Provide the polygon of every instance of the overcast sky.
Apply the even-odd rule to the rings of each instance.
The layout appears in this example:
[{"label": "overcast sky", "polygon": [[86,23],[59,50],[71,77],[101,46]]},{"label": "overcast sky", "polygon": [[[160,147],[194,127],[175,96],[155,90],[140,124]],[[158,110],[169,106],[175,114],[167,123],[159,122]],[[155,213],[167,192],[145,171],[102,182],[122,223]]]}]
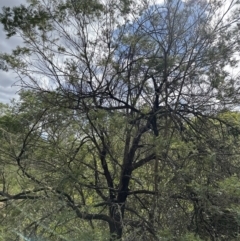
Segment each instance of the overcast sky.
[{"label": "overcast sky", "polygon": [[[9,103],[11,98],[15,98],[17,97],[16,92],[20,89],[17,87],[13,85],[16,81],[16,77],[13,73],[9,72],[5,72],[1,70],[0,71],[0,102],[5,103]],[[21,43],[20,39],[16,37],[13,37],[9,39],[6,39],[5,34],[3,30],[2,25],[0,25],[0,52],[6,52],[10,53],[13,48]],[[25,0],[0,0],[0,10],[2,13],[2,7],[4,6],[8,6],[10,7],[20,5],[21,3],[25,3]]]}]

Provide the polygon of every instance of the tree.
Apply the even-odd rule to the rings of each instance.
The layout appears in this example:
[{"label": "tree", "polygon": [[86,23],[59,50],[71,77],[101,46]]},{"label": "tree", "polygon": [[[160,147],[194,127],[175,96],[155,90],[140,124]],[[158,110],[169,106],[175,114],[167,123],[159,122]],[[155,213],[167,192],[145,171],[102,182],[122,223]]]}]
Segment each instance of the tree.
[{"label": "tree", "polygon": [[[211,180],[224,183],[237,177],[238,163],[235,158],[228,160],[234,167],[230,172],[226,166],[215,167],[220,159],[213,157],[222,151],[223,164],[228,153],[236,157],[235,148],[229,150],[224,142],[229,140],[220,131],[232,127],[231,119],[225,118],[219,113],[234,109],[239,103],[238,76],[231,76],[227,66],[233,68],[238,64],[233,55],[239,51],[238,1],[192,1],[168,0],[163,3],[127,1],[102,2],[98,1],[58,1],[52,0],[41,2],[31,0],[28,5],[11,8],[4,8],[0,18],[9,38],[17,33],[24,41],[24,46],[16,48],[11,55],[2,54],[1,58],[5,61],[9,69],[17,72],[22,88],[22,102],[17,105],[16,113],[24,117],[22,123],[24,130],[18,143],[10,152],[12,160],[22,173],[21,179],[23,183],[17,190],[24,190],[14,195],[2,191],[2,202],[25,200],[33,206],[39,207],[37,214],[40,220],[46,218],[46,225],[53,226],[54,216],[60,210],[68,211],[79,219],[91,222],[89,226],[103,228],[108,225],[112,240],[124,238],[128,235],[138,236],[138,240],[156,240],[169,229],[172,241],[191,232],[197,234],[204,239],[208,238],[215,240],[220,237],[235,238],[238,228],[236,222],[232,232],[220,234],[219,222],[222,218],[212,218],[217,213],[201,207],[216,197],[210,197],[204,186],[210,187]],[[71,230],[67,224],[53,233],[53,237]],[[43,209],[43,202],[46,198],[55,212]],[[208,176],[205,169],[212,165],[215,176]],[[42,230],[46,231],[43,226],[34,228],[36,236]],[[223,207],[222,202],[215,202],[212,206]],[[218,138],[222,142],[224,148],[217,146]],[[212,186],[212,191],[217,192],[219,186]],[[216,179],[219,174],[223,179]],[[223,217],[226,210],[221,210]],[[198,180],[197,173],[201,174]]]}]

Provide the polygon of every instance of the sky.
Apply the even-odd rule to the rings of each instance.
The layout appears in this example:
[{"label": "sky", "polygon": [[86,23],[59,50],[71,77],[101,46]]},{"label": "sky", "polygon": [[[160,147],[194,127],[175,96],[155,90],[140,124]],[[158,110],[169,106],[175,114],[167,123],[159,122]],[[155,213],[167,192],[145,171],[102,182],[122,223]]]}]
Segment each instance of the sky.
[{"label": "sky", "polygon": [[[20,88],[17,84],[17,76],[12,73],[11,71],[7,72],[4,71],[0,69],[0,103],[10,103],[11,98],[12,99],[18,99],[18,97],[17,92],[18,92]],[[19,38],[15,37],[14,36],[9,39],[6,39],[6,36],[2,26],[2,24],[0,24],[0,53],[11,53],[11,52],[16,46],[21,44],[21,40]],[[26,0],[0,0],[0,13],[1,11],[3,6],[7,6],[11,7],[26,3]],[[156,0],[158,3],[163,1],[161,0]]]},{"label": "sky", "polygon": [[[14,98],[17,99],[18,97],[17,92],[19,91],[20,87],[17,86],[17,80],[16,75],[14,75],[11,71],[7,72],[4,71],[0,69],[0,102],[3,103],[10,103],[10,100]],[[12,49],[14,49],[16,46],[21,44],[21,41],[19,37],[12,37],[9,39],[6,38],[5,33],[1,24],[0,25],[0,53],[3,52],[11,53]],[[0,0],[0,13],[3,6],[7,6],[11,7],[26,3],[26,0]],[[156,0],[158,3],[163,1],[161,0]]]},{"label": "sky", "polygon": [[[0,102],[5,103],[9,103],[10,99],[17,98],[17,92],[19,89],[19,87],[15,86],[16,81],[17,81],[16,77],[13,73],[0,70]],[[15,37],[9,38],[11,39],[6,39],[5,33],[3,29],[2,25],[0,25],[0,52],[5,52],[10,53],[13,48],[21,43],[21,41],[19,38]],[[7,6],[11,7],[19,5],[26,2],[24,1],[26,0],[0,0],[0,8],[1,10],[3,6]]]}]

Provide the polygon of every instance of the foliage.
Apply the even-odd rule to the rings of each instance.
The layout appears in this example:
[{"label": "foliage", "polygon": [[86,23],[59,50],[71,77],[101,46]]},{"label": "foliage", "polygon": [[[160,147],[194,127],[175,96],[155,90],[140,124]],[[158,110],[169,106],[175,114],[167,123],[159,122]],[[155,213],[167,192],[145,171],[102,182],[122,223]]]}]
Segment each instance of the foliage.
[{"label": "foliage", "polygon": [[234,55],[239,52],[238,1],[233,0],[222,10],[227,1],[191,1],[169,0],[160,5],[149,1],[90,1],[50,0],[42,1],[30,0],[27,5],[11,8],[3,8],[0,18],[8,37],[18,34],[24,41],[24,46],[18,47],[10,54],[1,54],[1,58],[6,64],[8,69],[17,73],[21,84],[20,101],[8,107],[1,105],[0,126],[1,147],[0,158],[1,171],[0,186],[0,200],[2,211],[1,232],[5,234],[4,240],[24,239],[65,240],[237,240],[239,236],[239,122],[240,116],[236,109],[239,104],[239,76],[231,76],[229,69],[238,66]]}]

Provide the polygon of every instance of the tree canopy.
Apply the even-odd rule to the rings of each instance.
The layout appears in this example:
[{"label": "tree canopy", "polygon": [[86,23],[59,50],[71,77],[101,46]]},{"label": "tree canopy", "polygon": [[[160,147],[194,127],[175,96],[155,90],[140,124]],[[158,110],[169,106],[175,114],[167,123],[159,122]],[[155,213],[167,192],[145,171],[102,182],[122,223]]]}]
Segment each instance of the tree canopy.
[{"label": "tree canopy", "polygon": [[4,240],[142,240],[238,240],[240,224],[239,193],[239,119],[239,75],[232,73],[238,63],[236,56],[239,52],[239,0],[217,1],[165,0],[162,4],[151,1],[111,1],[29,0],[28,4],[10,8],[3,8],[0,18],[8,38],[14,35],[20,36],[24,44],[16,48],[11,54],[1,53],[0,57],[6,69],[17,74],[21,88],[19,101],[8,107],[1,105],[0,124],[0,163],[1,167],[0,186],[0,202],[2,221],[1,229]]}]

